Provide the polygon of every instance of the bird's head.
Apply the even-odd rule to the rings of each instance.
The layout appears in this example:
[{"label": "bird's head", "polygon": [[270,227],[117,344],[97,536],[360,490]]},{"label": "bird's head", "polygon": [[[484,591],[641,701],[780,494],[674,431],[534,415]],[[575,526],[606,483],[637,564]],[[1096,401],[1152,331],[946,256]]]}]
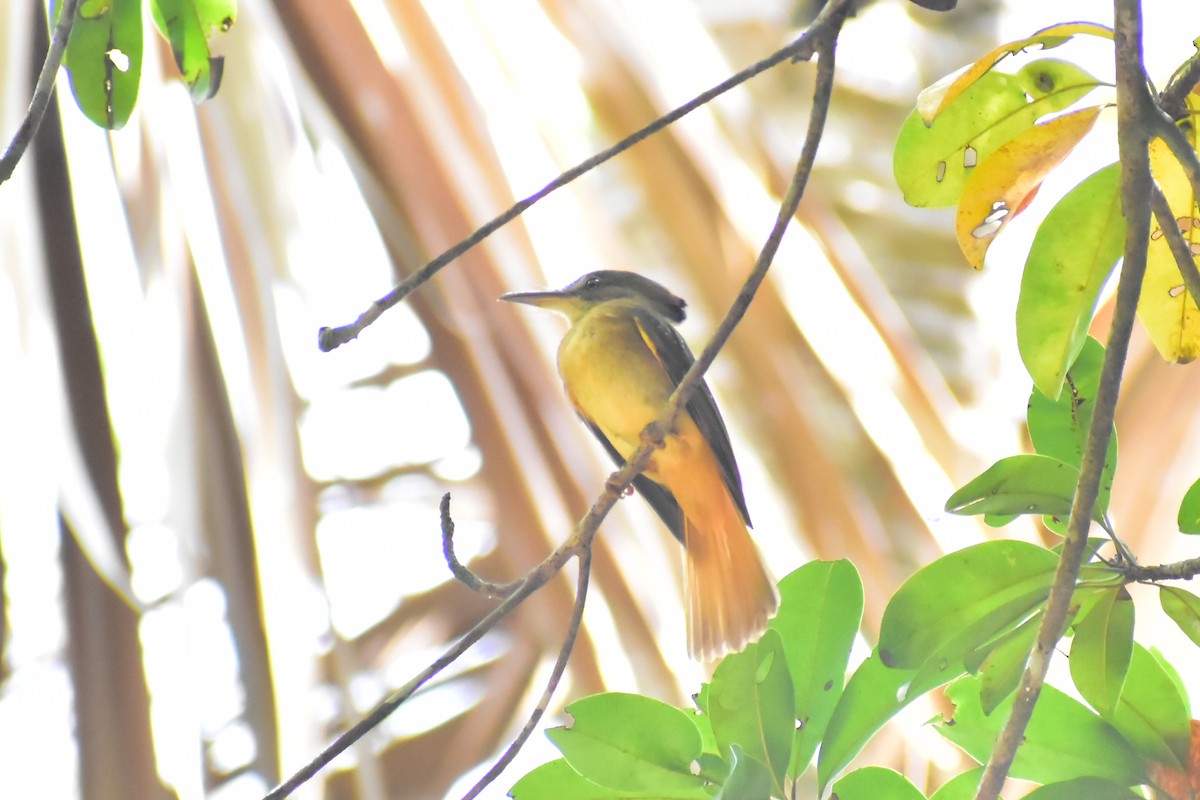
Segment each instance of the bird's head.
[{"label": "bird's head", "polygon": [[657,282],[633,272],[613,270],[601,270],[586,274],[562,289],[511,293],[503,295],[498,299],[536,306],[561,313],[573,322],[596,305],[615,300],[630,300],[647,308],[676,324],[684,320],[686,303]]}]

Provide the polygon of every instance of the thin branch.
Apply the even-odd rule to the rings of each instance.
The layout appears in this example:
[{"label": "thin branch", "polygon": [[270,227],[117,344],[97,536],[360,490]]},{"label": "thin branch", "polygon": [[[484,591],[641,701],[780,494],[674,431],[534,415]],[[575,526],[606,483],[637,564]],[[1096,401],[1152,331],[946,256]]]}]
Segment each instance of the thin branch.
[{"label": "thin branch", "polygon": [[1175,71],[1168,84],[1159,97],[1159,104],[1170,117],[1175,120],[1181,120],[1189,114],[1186,104],[1186,96],[1200,84],[1200,46],[1197,52]]},{"label": "thin branch", "polygon": [[1149,170],[1147,116],[1154,107],[1148,93],[1143,68],[1140,6],[1138,0],[1115,0],[1115,42],[1118,95],[1118,134],[1122,172],[1121,196],[1126,223],[1126,247],[1110,335],[1063,550],[1040,628],[1009,717],[988,762],[976,794],[976,800],[991,800],[998,798],[1038,699],[1054,649],[1066,630],[1070,601],[1082,563],[1093,509],[1097,497],[1146,264],[1150,216],[1148,199],[1152,183]]},{"label": "thin branch", "polygon": [[459,581],[474,591],[496,598],[507,597],[521,585],[520,579],[503,585],[485,580],[461,563],[455,554],[453,545],[454,523],[450,513],[450,492],[445,492],[440,503],[441,525],[444,556],[453,576]]},{"label": "thin branch", "polygon": [[1188,244],[1184,239],[1178,223],[1161,188],[1152,181],[1150,199],[1153,212],[1179,269],[1186,289],[1195,304],[1200,306],[1200,272],[1197,268],[1195,258]]},{"label": "thin branch", "polygon": [[412,696],[421,686],[456,660],[478,641],[512,610],[556,575],[570,558],[578,554],[575,548],[563,545],[527,574],[515,591],[507,597],[432,663],[406,684],[391,694],[360,721],[342,734],[309,763],[266,795],[264,800],[277,800],[289,795],[385,719]]},{"label": "thin branch", "polygon": [[580,630],[590,577],[591,561],[591,547],[581,549],[578,560],[578,577],[575,603],[564,642],[542,695],[523,727],[510,745],[496,762],[464,796],[462,800],[471,800],[494,781],[512,761],[531,735],[547,709],[561,679]]},{"label": "thin branch", "polygon": [[669,413],[648,427],[642,434],[642,445],[631,460],[644,465],[653,451],[665,438],[666,432],[671,430],[691,394],[744,315],[769,270],[789,223],[794,217],[811,173],[826,121],[834,83],[836,40],[846,13],[840,6],[832,17],[828,36],[821,39],[817,45],[818,60],[813,105],[805,138],[792,180],[782,202],[774,225],[751,272],[734,302],[709,342],[680,382],[670,398]]},{"label": "thin branch", "polygon": [[793,42],[673,110],[615,144],[564,172],[540,190],[517,203],[426,264],[376,301],[351,324],[335,327],[322,327],[318,333],[318,347],[323,351],[330,351],[355,338],[386,311],[397,304],[444,267],[551,193],[666,127],[724,93],[765,71],[787,60],[802,61],[810,59],[815,49],[814,43],[826,38],[832,21],[838,19],[837,28],[853,0],[836,0],[827,5],[809,28]]},{"label": "thin branch", "polygon": [[1156,582],[1168,580],[1190,580],[1200,574],[1200,558],[1196,558],[1168,564],[1147,566],[1134,566],[1121,569],[1127,582]]},{"label": "thin branch", "polygon": [[53,95],[55,80],[63,59],[67,43],[80,0],[65,0],[62,5],[39,77],[36,83],[26,115],[0,160],[0,185],[8,180],[37,133]]},{"label": "thin branch", "polygon": [[1183,169],[1191,185],[1196,197],[1200,197],[1200,157],[1182,130],[1159,107],[1151,105],[1145,113],[1151,125],[1153,134],[1164,140]]}]

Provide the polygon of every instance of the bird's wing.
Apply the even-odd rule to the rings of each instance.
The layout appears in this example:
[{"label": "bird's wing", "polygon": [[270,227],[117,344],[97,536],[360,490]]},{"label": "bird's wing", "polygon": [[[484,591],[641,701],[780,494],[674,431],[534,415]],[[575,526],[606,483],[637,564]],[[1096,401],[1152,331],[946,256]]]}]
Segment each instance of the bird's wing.
[{"label": "bird's wing", "polygon": [[[684,519],[682,511],[673,494],[663,486],[640,473],[632,482],[633,487],[649,504],[660,517],[674,536],[682,543],[684,542]],[[584,422],[604,448],[618,467],[624,466],[626,459],[620,454],[600,428],[590,420],[580,414],[580,419]]]},{"label": "bird's wing", "polygon": [[[742,489],[740,476],[726,427],[708,385],[702,380],[687,402],[686,408],[717,458],[726,485],[745,523],[750,526],[750,519]],[[634,309],[633,316],[643,340],[667,373],[673,386],[677,386],[695,359],[685,341],[674,327],[660,316],[644,309]]]}]

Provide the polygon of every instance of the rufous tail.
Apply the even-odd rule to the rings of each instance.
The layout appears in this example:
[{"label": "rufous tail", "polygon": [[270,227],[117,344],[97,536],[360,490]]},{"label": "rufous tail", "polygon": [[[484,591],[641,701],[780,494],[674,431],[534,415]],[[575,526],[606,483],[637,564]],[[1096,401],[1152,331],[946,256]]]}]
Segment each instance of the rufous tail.
[{"label": "rufous tail", "polygon": [[686,583],[688,651],[692,658],[701,661],[713,660],[727,653],[740,650],[764,631],[778,604],[778,594],[758,551],[732,501],[723,493],[725,503],[717,503],[701,524],[685,520]]}]

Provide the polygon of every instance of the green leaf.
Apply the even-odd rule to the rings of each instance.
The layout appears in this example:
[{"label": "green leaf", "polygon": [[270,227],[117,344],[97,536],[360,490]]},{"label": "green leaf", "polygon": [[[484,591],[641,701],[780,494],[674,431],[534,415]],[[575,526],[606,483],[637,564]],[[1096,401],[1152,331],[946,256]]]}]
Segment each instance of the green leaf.
[{"label": "green leaf", "polygon": [[773,777],[766,765],[745,753],[739,745],[733,745],[731,749],[732,767],[715,800],[770,800],[773,784]]},{"label": "green leaf", "polygon": [[[1010,776],[1044,784],[1087,776],[1106,778],[1125,785],[1141,784],[1146,779],[1143,762],[1114,728],[1080,703],[1047,684],[1042,689],[1025,735],[1011,768]],[[946,696],[956,705],[952,719],[936,726],[939,733],[956,744],[981,763],[989,758],[1001,730],[1011,711],[1012,697],[1005,701],[990,715],[984,715],[980,703],[980,680],[974,677],[965,677],[946,688]]]},{"label": "green leaf", "polygon": [[1107,591],[1087,615],[1076,625],[1069,660],[1072,678],[1080,694],[1101,716],[1111,720],[1128,673],[1133,650],[1134,607],[1128,591],[1122,586]]},{"label": "green leaf", "polygon": [[1181,503],[1177,519],[1179,530],[1186,534],[1200,534],[1200,480],[1196,480],[1187,491]]},{"label": "green leaf", "polygon": [[1071,780],[1047,784],[1026,795],[1024,800],[1078,800],[1083,797],[1089,800],[1142,800],[1142,796],[1136,793],[1128,786],[1102,778],[1084,776]]},{"label": "green leaf", "polygon": [[1180,588],[1171,586],[1159,586],[1160,604],[1164,611],[1176,624],[1195,644],[1200,645],[1200,598],[1194,594]]},{"label": "green leaf", "polygon": [[745,650],[725,657],[714,671],[709,694],[709,715],[720,753],[727,753],[734,744],[740,746],[747,755],[760,761],[768,767],[776,783],[775,789],[782,795],[795,729],[794,695],[783,646],[778,633],[769,629],[758,642],[747,646]]},{"label": "green leaf", "polygon": [[952,778],[930,796],[929,800],[974,800],[976,793],[984,771],[984,767],[978,767],[962,773]]},{"label": "green leaf", "polygon": [[1180,694],[1175,682],[1153,655],[1143,647],[1135,644],[1128,672],[1120,699],[1110,721],[1140,755],[1182,771],[1182,765],[1187,764],[1190,742],[1190,725],[1188,703]]},{"label": "green leaf", "polygon": [[[1067,373],[1065,381],[1068,391],[1060,392],[1057,399],[1051,399],[1035,386],[1031,393],[1027,414],[1028,424],[1031,440],[1037,453],[1054,458],[1078,469],[1081,465],[1084,449],[1090,430],[1105,352],[1103,346],[1093,338],[1086,337],[1078,354]],[[1111,433],[1096,506],[1100,514],[1107,511],[1117,460],[1117,436],[1114,428]]]},{"label": "green leaf", "polygon": [[236,0],[150,0],[152,14],[157,28],[170,45],[178,70],[190,88],[193,99],[197,102],[212,98],[218,90],[223,70],[223,58],[211,55],[210,42],[217,31],[226,32],[236,20]]},{"label": "green leaf", "polygon": [[931,676],[925,684],[915,682],[916,670],[900,670],[888,668],[880,659],[877,650],[858,667],[847,684],[830,720],[818,757],[818,783],[821,791],[858,753],[866,743],[882,726],[911,701],[943,683],[937,676]]},{"label": "green leaf", "polygon": [[[1001,459],[957,491],[947,500],[946,511],[962,515],[981,514],[1039,514],[1065,517],[1070,513],[1079,472],[1077,468],[1052,457],[1036,454],[1022,454]],[[1094,510],[1094,518],[1103,521],[1102,510]]]},{"label": "green leaf", "polygon": [[978,646],[1021,622],[1045,601],[1057,564],[1056,556],[1043,548],[1019,541],[997,540],[970,547],[944,556],[918,571],[904,583],[889,602],[881,624],[879,650],[882,660],[889,666],[899,668],[918,668],[931,658],[959,661]]},{"label": "green leaf", "polygon": [[1175,686],[1179,696],[1184,702],[1184,710],[1187,717],[1192,718],[1191,705],[1187,689],[1180,674],[1159,649],[1151,646],[1148,650],[1159,666]]},{"label": "green leaf", "polygon": [[[948,76],[920,93],[917,104],[923,120],[928,124],[932,122],[942,110],[1004,58],[1028,51],[1032,48],[1052,49],[1059,46],[1078,34],[1097,36],[1113,40],[1113,29],[1095,23],[1072,22],[1057,24],[1040,30],[1031,36],[1006,43],[985,54],[973,64]],[[1054,85],[1027,67],[1033,79],[1023,81],[1029,88],[1031,97],[1038,97],[1054,90]]]},{"label": "green leaf", "polygon": [[847,559],[833,562],[812,561],[779,581],[781,600],[779,612],[769,625],[780,634],[794,692],[796,718],[798,722],[788,773],[794,779],[800,776],[810,763],[844,687],[849,655],[861,622],[864,600],[862,583],[854,566]]},{"label": "green leaf", "polygon": [[992,647],[980,665],[979,674],[981,682],[981,705],[985,714],[990,714],[1017,689],[1042,620],[1042,615],[1039,611],[1015,629],[1004,636]]},{"label": "green leaf", "polygon": [[1124,223],[1118,191],[1120,164],[1113,164],[1092,174],[1063,197],[1040,223],[1024,267],[1016,313],[1018,349],[1034,384],[1049,398],[1058,398],[1067,368],[1084,344],[1100,292],[1124,250]]},{"label": "green leaf", "polygon": [[[947,105],[928,126],[915,109],[901,127],[894,152],[894,174],[908,204],[921,207],[942,207],[956,204],[974,167],[1044,115],[1064,109],[1096,87],[1096,80],[1076,67],[1051,67],[1036,61],[1026,66],[1023,76],[988,72]],[[1035,95],[1026,90],[1040,82],[1039,72],[1054,71],[1061,83]]]},{"label": "green leaf", "polygon": [[869,766],[854,771],[848,774],[834,785],[832,796],[840,800],[924,800],[924,795],[903,776],[892,770],[876,766]]},{"label": "green leaf", "polygon": [[[597,785],[580,776],[563,758],[539,766],[518,780],[508,794],[514,800],[622,800],[647,797],[646,794],[623,792]],[[660,793],[653,796],[664,800],[677,796]],[[680,798],[693,798],[695,794],[679,795]]]},{"label": "green leaf", "polygon": [[67,69],[73,94],[80,109],[93,123],[107,129],[119,129],[126,124],[136,103],[139,87],[143,50],[141,5],[139,0],[82,0],[77,8],[63,63]]},{"label": "green leaf", "polygon": [[662,702],[638,695],[619,693],[606,693],[583,698],[566,707],[573,720],[569,725],[548,730],[547,734],[573,769],[593,783],[620,791],[653,793],[663,796],[707,799],[702,779],[692,773],[692,765],[701,753],[700,733],[687,714]]}]

